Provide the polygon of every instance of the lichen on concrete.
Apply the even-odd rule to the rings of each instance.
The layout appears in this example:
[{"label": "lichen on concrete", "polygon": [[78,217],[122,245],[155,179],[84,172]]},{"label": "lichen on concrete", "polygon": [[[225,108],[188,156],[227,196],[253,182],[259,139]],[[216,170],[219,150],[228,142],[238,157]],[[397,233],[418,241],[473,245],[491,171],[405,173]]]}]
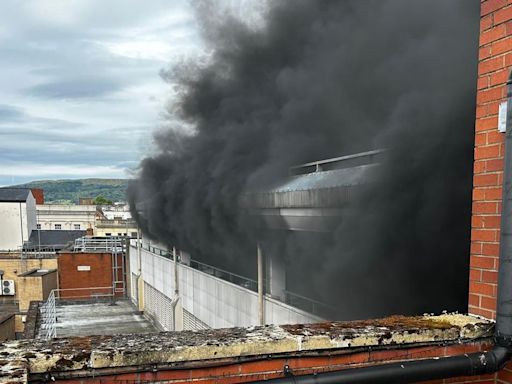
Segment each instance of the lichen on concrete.
[{"label": "lichen on concrete", "polygon": [[144,366],[155,364],[171,364],[184,367],[187,363],[220,359],[238,358],[242,356],[264,356],[280,354],[296,355],[304,351],[338,351],[345,350],[350,354],[350,348],[382,348],[391,346],[436,343],[457,343],[492,336],[494,322],[477,317],[458,314],[446,314],[438,316],[429,315],[414,317],[395,316],[390,318],[352,322],[330,322],[302,325],[273,325],[244,328],[237,328],[143,334],[59,338],[50,341],[38,340],[14,341],[0,345],[0,359],[9,362],[2,366],[0,383],[15,382],[11,380],[16,375],[25,374],[20,380],[26,380],[26,374],[68,372],[82,370]]},{"label": "lichen on concrete", "polygon": [[28,378],[28,366],[27,359],[20,355],[17,343],[13,343],[14,345],[7,343],[0,343],[0,383],[26,383]]}]

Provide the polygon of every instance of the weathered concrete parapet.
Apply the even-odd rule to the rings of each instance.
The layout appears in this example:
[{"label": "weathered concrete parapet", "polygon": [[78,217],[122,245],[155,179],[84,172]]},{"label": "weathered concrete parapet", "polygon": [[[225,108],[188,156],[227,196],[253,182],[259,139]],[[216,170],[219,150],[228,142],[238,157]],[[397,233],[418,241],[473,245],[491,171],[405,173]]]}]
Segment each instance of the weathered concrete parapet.
[{"label": "weathered concrete parapet", "polygon": [[80,337],[54,339],[50,341],[38,340],[13,341],[0,345],[0,367],[0,383],[23,382],[27,380],[27,375],[46,373],[56,374],[65,372],[98,370],[115,368],[170,364],[175,367],[182,368],[194,363],[196,367],[201,361],[206,363],[218,359],[238,358],[242,356],[298,355],[302,352],[348,350],[355,348],[389,348],[394,345],[399,346],[419,344],[440,343],[452,344],[490,337],[495,323],[477,317],[457,314],[446,314],[439,316],[407,317],[399,316],[382,319],[352,322],[330,322],[304,325],[262,326],[246,328],[237,328],[130,335]]},{"label": "weathered concrete parapet", "polygon": [[13,345],[12,348],[5,344],[0,344],[0,383],[27,383],[28,379],[28,363],[26,358],[24,358],[17,345]]}]

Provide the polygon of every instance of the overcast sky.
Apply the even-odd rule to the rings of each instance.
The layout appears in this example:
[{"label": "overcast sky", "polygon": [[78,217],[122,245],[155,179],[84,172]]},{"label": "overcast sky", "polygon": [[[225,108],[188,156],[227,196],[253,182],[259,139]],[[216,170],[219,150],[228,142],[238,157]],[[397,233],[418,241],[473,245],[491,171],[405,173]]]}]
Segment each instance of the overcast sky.
[{"label": "overcast sky", "polygon": [[192,11],[186,1],[172,0],[37,0],[29,1],[1,0],[0,6],[0,185],[7,185],[42,179],[96,177],[129,177],[127,170],[135,168],[141,158],[150,151],[153,130],[163,124],[162,111],[170,93],[170,86],[162,81],[158,72],[178,60],[201,53],[201,45]]}]

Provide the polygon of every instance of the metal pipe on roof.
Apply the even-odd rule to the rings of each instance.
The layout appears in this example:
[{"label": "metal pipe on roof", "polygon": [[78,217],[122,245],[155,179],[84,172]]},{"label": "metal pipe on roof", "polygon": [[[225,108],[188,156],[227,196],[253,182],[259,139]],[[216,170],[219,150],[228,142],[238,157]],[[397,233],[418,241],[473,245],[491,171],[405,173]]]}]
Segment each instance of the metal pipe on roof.
[{"label": "metal pipe on roof", "polygon": [[302,164],[290,167],[291,170],[308,167],[315,166],[320,166],[324,164],[332,163],[364,157],[369,157],[380,154],[387,151],[384,149],[378,149],[380,150],[375,150],[348,155],[343,156],[339,157],[326,159]]},{"label": "metal pipe on roof", "polygon": [[174,269],[175,289],[175,295],[178,296],[179,296],[179,281],[178,262],[176,249],[177,248],[173,246],[173,253]]},{"label": "metal pipe on roof", "polygon": [[512,356],[512,205],[512,71],[507,84],[508,89],[507,98],[507,118],[505,144],[505,157],[501,223],[497,309],[495,335],[495,347],[489,351],[449,357],[407,361],[360,368],[299,376],[290,375],[284,378],[267,380],[272,383],[285,383],[320,384],[336,383],[340,384],[349,383],[408,383],[464,376],[470,376],[493,373],[503,368]]},{"label": "metal pipe on roof", "polygon": [[491,351],[483,353],[477,353],[437,359],[418,360],[373,366],[362,368],[348,369],[339,371],[300,376],[290,376],[280,379],[268,380],[272,383],[320,384],[385,384],[392,384],[410,383],[451,377],[480,375],[494,372],[501,368],[510,355],[508,348],[498,347]]}]

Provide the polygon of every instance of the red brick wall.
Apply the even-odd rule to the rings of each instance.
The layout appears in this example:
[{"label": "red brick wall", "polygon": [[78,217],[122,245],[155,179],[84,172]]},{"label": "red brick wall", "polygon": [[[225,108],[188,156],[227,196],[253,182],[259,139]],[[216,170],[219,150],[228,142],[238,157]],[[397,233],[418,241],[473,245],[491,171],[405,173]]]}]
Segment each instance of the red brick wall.
[{"label": "red brick wall", "polygon": [[[477,83],[477,96],[474,177],[471,246],[470,265],[469,312],[495,319],[496,313],[497,275],[499,249],[499,243],[503,176],[504,134],[498,131],[498,116],[499,104],[506,100],[506,84],[512,65],[512,0],[481,0],[481,13],[478,78]],[[496,383],[512,383],[512,367],[510,364],[496,375]]]},{"label": "red brick wall", "polygon": [[[101,290],[95,289],[86,289],[84,288],[112,287],[112,257],[111,253],[70,253],[60,253],[58,258],[59,278],[59,287],[61,290],[61,297],[67,298],[74,297],[89,296],[92,294],[109,294],[112,290],[105,289]],[[78,266],[86,266],[90,267],[90,271],[79,271]],[[118,277],[121,278],[122,270],[118,269]],[[122,262],[121,256],[119,256],[118,265]]]},{"label": "red brick wall", "polygon": [[496,318],[496,297],[500,218],[501,209],[504,145],[504,135],[498,131],[498,114],[499,104],[506,99],[506,83],[512,64],[512,0],[481,0],[481,28],[480,37],[476,123],[473,204],[470,268],[469,312],[491,318]]},{"label": "red brick wall", "polygon": [[[99,376],[100,372],[95,372],[94,376],[75,379],[56,380],[63,384],[79,383],[90,384],[122,383],[126,384],[162,382],[169,383],[181,383],[193,381],[203,383],[238,383],[283,377],[283,369],[285,365],[289,366],[294,375],[303,375],[378,364],[389,362],[443,356],[450,356],[479,351],[489,349],[490,345],[483,343],[464,344],[444,346],[424,346],[415,348],[392,350],[378,350],[355,352],[340,354],[329,354],[314,356],[294,356],[269,358],[253,361],[234,361],[230,363],[225,361],[221,364],[215,364],[215,361],[205,361],[202,365],[196,363],[194,368],[177,367],[176,369],[159,369],[154,372],[137,372],[123,373],[123,367],[119,368],[117,374],[113,374],[111,369],[107,376]],[[491,384],[495,383],[496,374],[489,375],[431,381],[427,383],[472,383]],[[208,367],[209,362],[212,366]]]}]

